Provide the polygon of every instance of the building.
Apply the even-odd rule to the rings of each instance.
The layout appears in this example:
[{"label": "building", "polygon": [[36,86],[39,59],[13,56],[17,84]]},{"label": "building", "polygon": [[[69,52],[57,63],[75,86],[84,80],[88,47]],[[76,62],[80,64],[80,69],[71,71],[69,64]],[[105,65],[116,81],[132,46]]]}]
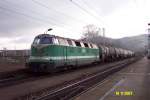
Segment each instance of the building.
[{"label": "building", "polygon": [[30,50],[0,50],[0,56],[3,57],[16,57],[14,56],[21,57],[28,57],[30,54]]}]

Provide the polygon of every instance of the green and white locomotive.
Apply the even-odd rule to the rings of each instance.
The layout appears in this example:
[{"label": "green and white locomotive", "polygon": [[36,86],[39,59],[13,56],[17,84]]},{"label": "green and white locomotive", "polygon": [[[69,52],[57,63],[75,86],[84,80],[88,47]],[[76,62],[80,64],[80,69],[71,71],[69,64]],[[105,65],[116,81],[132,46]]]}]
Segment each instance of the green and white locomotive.
[{"label": "green and white locomotive", "polygon": [[63,68],[69,66],[78,66],[86,64],[94,63],[99,61],[99,55],[101,51],[97,46],[96,44],[90,43],[72,39],[66,38],[61,37],[47,34],[41,34],[37,36],[36,36],[32,44],[31,49],[31,55],[27,63],[27,67],[31,70],[35,72],[50,72],[55,70],[56,69]]}]

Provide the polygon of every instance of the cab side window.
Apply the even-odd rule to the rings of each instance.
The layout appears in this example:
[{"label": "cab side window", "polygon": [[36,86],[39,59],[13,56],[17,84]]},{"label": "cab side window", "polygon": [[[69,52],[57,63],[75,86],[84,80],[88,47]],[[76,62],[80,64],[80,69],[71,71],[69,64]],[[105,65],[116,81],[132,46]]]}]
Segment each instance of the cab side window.
[{"label": "cab side window", "polygon": [[76,46],[81,47],[81,46],[80,42],[76,41],[75,42]]},{"label": "cab side window", "polygon": [[63,45],[68,46],[69,45],[66,39],[60,38],[58,40],[60,45]]},{"label": "cab side window", "polygon": [[90,44],[90,47],[93,48],[93,46],[94,45]]},{"label": "cab side window", "polygon": [[89,47],[87,43],[83,43],[85,47],[89,48]]},{"label": "cab side window", "polygon": [[67,40],[68,44],[71,46],[73,46],[73,44],[71,40]]}]

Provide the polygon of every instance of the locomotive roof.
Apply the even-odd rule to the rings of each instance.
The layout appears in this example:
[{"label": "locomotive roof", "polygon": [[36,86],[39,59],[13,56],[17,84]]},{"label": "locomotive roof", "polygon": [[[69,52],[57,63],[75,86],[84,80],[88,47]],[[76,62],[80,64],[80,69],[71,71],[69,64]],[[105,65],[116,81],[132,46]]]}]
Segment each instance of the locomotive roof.
[{"label": "locomotive roof", "polygon": [[[54,35],[48,34],[40,34],[36,36],[36,38],[41,37],[53,37],[65,39],[72,40],[85,43],[90,43],[92,42],[88,42],[80,40],[79,40],[68,38],[66,38]],[[96,43],[91,43],[94,44]]]},{"label": "locomotive roof", "polygon": [[[82,40],[78,40],[69,38],[66,38],[54,35],[48,34],[40,34],[38,35],[34,38],[43,37],[53,37],[65,39],[72,40],[85,43],[90,43],[92,42],[87,42]],[[98,45],[98,46],[106,48],[114,48],[120,50],[125,50],[125,49],[113,47],[101,45]],[[127,50],[127,51],[131,51],[132,52],[131,50]],[[94,44],[93,42],[92,44]],[[96,43],[95,45],[97,45]]]}]

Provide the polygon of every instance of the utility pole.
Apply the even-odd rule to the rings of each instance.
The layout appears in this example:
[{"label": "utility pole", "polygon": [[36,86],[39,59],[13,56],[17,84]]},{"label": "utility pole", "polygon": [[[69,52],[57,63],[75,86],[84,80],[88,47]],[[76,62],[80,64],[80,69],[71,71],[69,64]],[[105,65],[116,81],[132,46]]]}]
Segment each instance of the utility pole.
[{"label": "utility pole", "polygon": [[105,28],[102,28],[103,40],[103,45],[105,45]]},{"label": "utility pole", "polygon": [[148,47],[147,54],[147,58],[150,59],[150,23],[148,23]]}]

